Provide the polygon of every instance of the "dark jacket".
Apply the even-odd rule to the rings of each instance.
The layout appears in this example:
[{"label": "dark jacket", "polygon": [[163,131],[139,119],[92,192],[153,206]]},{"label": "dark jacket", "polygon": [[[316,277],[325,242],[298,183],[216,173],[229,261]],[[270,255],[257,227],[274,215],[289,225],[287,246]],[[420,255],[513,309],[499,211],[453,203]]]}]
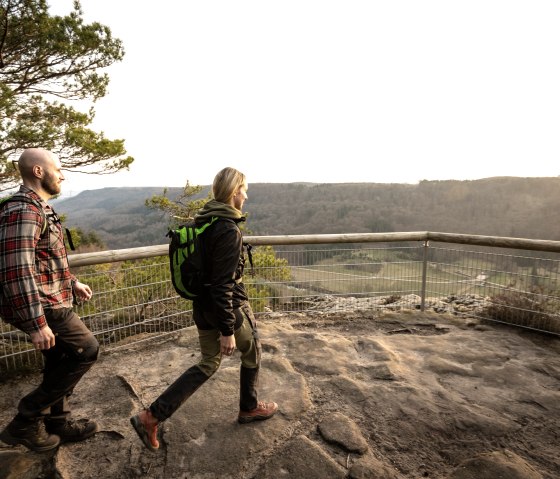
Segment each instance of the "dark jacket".
[{"label": "dark jacket", "polygon": [[233,334],[239,314],[234,313],[249,299],[244,285],[242,281],[245,263],[242,232],[239,227],[240,222],[245,221],[245,217],[239,211],[232,207],[211,199],[199,212],[195,217],[196,222],[205,222],[213,216],[221,218],[203,233],[202,241],[205,273],[208,285],[207,293],[194,300],[194,308],[202,308],[208,327],[217,328],[225,336]]}]

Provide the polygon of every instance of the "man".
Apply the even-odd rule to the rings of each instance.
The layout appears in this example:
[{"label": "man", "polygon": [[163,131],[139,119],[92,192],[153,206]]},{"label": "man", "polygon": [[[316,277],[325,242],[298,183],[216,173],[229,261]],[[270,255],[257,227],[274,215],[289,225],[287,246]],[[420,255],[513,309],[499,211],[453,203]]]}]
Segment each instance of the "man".
[{"label": "man", "polygon": [[79,441],[92,436],[99,428],[94,421],[84,419],[77,421],[71,418],[68,399],[76,385],[97,359],[99,344],[93,335],[72,309],[73,297],[80,301],[88,301],[92,295],[90,287],[80,282],[70,273],[60,220],[46,201],[60,193],[63,176],[59,159],[49,151],[37,147],[24,150],[18,162],[23,184],[14,196],[0,211],[0,318],[28,334],[34,347],[42,352],[45,361],[42,384],[20,400],[17,414],[0,435],[1,441],[12,445],[21,444],[35,451],[46,451],[57,447],[61,441]]}]

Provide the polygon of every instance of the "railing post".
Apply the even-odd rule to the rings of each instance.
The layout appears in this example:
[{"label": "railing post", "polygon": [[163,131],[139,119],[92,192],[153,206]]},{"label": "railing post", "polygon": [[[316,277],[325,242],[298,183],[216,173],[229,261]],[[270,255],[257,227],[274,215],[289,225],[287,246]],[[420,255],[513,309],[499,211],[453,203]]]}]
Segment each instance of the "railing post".
[{"label": "railing post", "polygon": [[421,298],[421,302],[420,309],[422,313],[425,309],[426,289],[427,267],[428,255],[429,241],[425,241],[424,244],[423,252],[422,275]]}]

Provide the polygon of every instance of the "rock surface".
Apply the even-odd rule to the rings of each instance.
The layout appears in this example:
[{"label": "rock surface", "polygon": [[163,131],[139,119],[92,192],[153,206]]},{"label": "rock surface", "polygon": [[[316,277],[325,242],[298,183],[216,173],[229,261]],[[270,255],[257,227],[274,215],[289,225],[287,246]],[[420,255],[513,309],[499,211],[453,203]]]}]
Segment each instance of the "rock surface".
[{"label": "rock surface", "polygon": [[[76,417],[96,418],[101,431],[83,443],[65,444],[53,452],[40,454],[0,444],[0,478],[51,478],[66,479],[111,478],[268,479],[291,478],[414,479],[421,478],[456,479],[493,478],[557,479],[560,475],[560,338],[433,313],[405,312],[379,314],[372,312],[351,313],[271,314],[259,322],[264,351],[259,397],[277,401],[281,411],[271,420],[243,425],[237,424],[239,355],[224,359],[220,370],[161,427],[161,450],[151,453],[142,444],[129,424],[129,417],[148,404],[199,357],[197,331],[191,327],[173,339],[158,344],[147,342],[105,353],[77,387],[71,402]],[[5,425],[14,414],[17,401],[41,379],[37,374],[0,383],[0,424]]]}]

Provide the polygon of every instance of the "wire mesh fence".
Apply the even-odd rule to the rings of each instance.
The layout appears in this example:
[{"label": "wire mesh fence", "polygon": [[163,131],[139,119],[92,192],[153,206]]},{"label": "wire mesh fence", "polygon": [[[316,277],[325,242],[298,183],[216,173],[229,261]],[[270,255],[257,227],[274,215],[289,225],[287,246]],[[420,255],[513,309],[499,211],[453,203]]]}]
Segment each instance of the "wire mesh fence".
[{"label": "wire mesh fence", "polygon": [[[254,270],[244,278],[253,308],[257,315],[274,313],[323,311],[329,313],[371,310],[431,310],[510,324],[560,335],[559,277],[560,254],[555,252],[515,251],[482,246],[468,247],[451,247],[443,243],[430,244],[426,241],[373,243],[303,244],[268,246],[264,240],[254,253]],[[131,250],[128,260],[105,262],[97,259],[95,264],[71,268],[81,281],[91,286],[95,296],[86,303],[76,305],[76,311],[94,333],[105,350],[126,347],[140,342],[164,337],[192,325],[192,303],[176,295],[170,280],[168,258],[160,255],[146,257],[145,249],[139,248]],[[28,336],[0,321],[0,374],[37,366],[42,360],[42,355],[32,349]]]}]

